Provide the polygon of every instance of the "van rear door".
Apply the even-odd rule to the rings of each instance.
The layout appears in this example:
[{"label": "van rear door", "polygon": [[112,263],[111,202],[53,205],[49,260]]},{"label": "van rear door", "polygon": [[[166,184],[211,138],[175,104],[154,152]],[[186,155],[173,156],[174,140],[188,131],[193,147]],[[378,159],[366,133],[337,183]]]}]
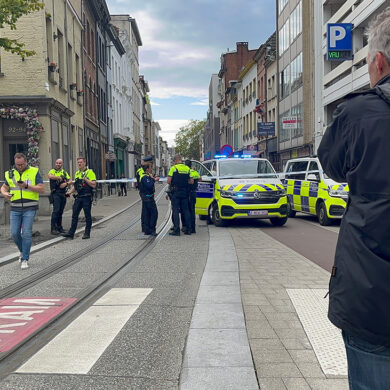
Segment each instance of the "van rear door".
[{"label": "van rear door", "polygon": [[211,172],[207,169],[205,165],[198,161],[192,160],[192,169],[196,170],[200,174],[201,178],[198,183],[197,194],[195,209],[196,214],[201,215],[208,215],[208,210],[214,198],[215,185],[215,181],[212,177]]}]

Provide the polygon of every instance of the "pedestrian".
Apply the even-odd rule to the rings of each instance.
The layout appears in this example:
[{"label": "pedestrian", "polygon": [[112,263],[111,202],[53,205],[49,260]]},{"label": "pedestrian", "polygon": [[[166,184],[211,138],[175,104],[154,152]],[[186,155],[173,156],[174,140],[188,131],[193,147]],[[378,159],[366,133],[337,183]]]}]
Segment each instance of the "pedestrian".
[{"label": "pedestrian", "polygon": [[[146,164],[152,168],[153,164],[153,156],[149,155],[151,156],[146,156],[141,160],[143,160],[143,164],[136,172],[136,187],[139,191],[140,179],[141,177],[145,172],[143,168]],[[146,219],[146,214],[147,212],[144,203],[142,202],[141,220],[141,224],[142,232],[146,234],[146,233],[148,229],[148,223]],[[141,199],[142,201],[141,192],[140,194]]]},{"label": "pedestrian", "polygon": [[193,181],[190,177],[190,168],[183,164],[182,158],[179,154],[174,157],[174,165],[170,168],[167,179],[167,184],[170,185],[171,195],[172,210],[173,230],[168,234],[175,236],[180,236],[180,209],[184,217],[184,232],[187,236],[191,234],[190,217],[188,203],[189,184],[193,183]]},{"label": "pedestrian", "polygon": [[76,191],[75,200],[72,212],[72,219],[71,226],[68,232],[61,234],[65,237],[73,239],[77,227],[79,214],[83,209],[86,223],[85,230],[82,239],[89,239],[92,223],[91,209],[93,198],[93,191],[96,187],[96,176],[92,169],[89,169],[86,164],[86,159],[83,157],[79,157],[77,161],[79,169],[75,174],[75,178],[74,183],[71,189],[66,192],[68,196]]},{"label": "pedestrian", "polygon": [[[121,196],[127,196],[127,183],[124,181],[123,180],[120,184],[120,188]],[[125,176],[122,172],[121,177],[121,179],[124,180],[127,178]]]},{"label": "pedestrian", "polygon": [[51,201],[53,208],[51,219],[51,234],[56,235],[64,232],[62,224],[62,217],[63,213],[66,203],[66,199],[65,195],[67,186],[71,184],[71,180],[69,175],[63,168],[63,163],[62,159],[57,159],[55,163],[55,168],[49,171],[48,176],[49,177],[51,194],[50,195]]},{"label": "pedestrian", "polygon": [[145,213],[144,218],[145,229],[144,234],[147,235],[156,236],[156,225],[158,217],[158,212],[156,204],[154,197],[155,189],[155,181],[159,181],[159,177],[153,177],[151,172],[151,168],[150,164],[146,164],[142,167],[144,172],[141,174],[139,186],[139,190],[142,201],[142,209]]},{"label": "pedestrian", "polygon": [[342,220],[330,282],[328,317],[333,324],[342,329],[347,354],[349,383],[351,389],[390,389],[390,279],[390,177],[389,173],[390,161],[389,145],[390,141],[390,7],[387,7],[370,25],[368,33],[368,49],[367,62],[371,89],[346,96],[346,102],[339,105],[318,149],[318,155],[325,173],[337,182],[347,182],[349,186],[349,198],[344,216]]},{"label": "pedestrian", "polygon": [[44,186],[42,178],[37,167],[30,167],[27,163],[26,156],[22,153],[15,153],[14,158],[15,168],[5,172],[5,181],[0,190],[2,195],[11,202],[10,219],[10,232],[12,237],[20,252],[19,260],[21,263],[21,269],[27,269],[32,242],[32,229],[34,220],[39,204],[39,194],[44,193]]},{"label": "pedestrian", "polygon": [[190,160],[186,160],[184,164],[190,168],[190,177],[193,181],[189,186],[189,205],[190,223],[191,233],[196,233],[196,216],[195,212],[196,198],[196,193],[200,177],[199,173],[195,170],[192,169],[192,161]]}]

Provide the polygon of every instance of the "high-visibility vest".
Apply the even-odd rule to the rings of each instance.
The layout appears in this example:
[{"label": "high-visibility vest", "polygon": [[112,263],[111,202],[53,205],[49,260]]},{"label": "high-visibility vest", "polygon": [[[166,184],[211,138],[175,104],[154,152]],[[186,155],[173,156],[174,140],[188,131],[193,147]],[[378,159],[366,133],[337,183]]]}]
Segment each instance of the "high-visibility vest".
[{"label": "high-visibility vest", "polygon": [[10,171],[5,171],[5,177],[7,184],[10,189],[9,193],[13,194],[11,201],[13,203],[21,199],[23,200],[27,200],[29,206],[38,205],[39,193],[35,192],[28,188],[20,189],[16,182],[20,181],[24,181],[29,187],[30,185],[35,186],[36,184],[36,177],[38,173],[39,169],[35,167],[29,167],[20,174],[16,169],[12,169],[13,176],[14,177],[10,178]]}]

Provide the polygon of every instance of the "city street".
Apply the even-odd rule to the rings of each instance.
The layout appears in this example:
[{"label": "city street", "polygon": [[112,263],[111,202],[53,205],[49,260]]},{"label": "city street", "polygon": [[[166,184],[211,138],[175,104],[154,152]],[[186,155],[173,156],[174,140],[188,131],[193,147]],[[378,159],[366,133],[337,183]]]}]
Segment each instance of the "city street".
[{"label": "city street", "polygon": [[[45,278],[12,293],[10,289],[15,282],[31,276],[87,247],[86,243],[78,237],[71,241],[61,241],[32,255],[30,269],[22,275],[17,260],[2,266],[0,318],[8,318],[9,327],[2,326],[1,331],[15,329],[15,341],[7,335],[8,345],[21,342],[19,350],[14,344],[8,357],[3,342],[0,367],[2,389],[78,388],[83,389],[259,389],[343,389],[347,389],[345,357],[340,334],[326,319],[325,295],[339,226],[337,222],[329,227],[321,227],[316,220],[299,213],[282,227],[274,227],[267,221],[232,222],[227,228],[218,228],[198,220],[197,233],[190,236],[171,237],[166,234],[170,225],[163,226],[167,211],[167,202],[163,196],[159,202],[159,224],[163,230],[156,239],[141,237],[139,222],[126,230],[122,229],[139,216],[139,204],[94,228],[89,253]],[[137,256],[94,296],[68,311],[62,309],[81,300],[85,290],[95,288],[100,280],[126,261],[138,247],[149,241],[154,241],[148,249]],[[66,301],[54,317],[35,314],[42,302],[26,305],[26,299],[36,298]],[[95,215],[102,215],[118,198],[111,197],[95,205]],[[31,334],[27,329],[19,333],[16,323],[27,322],[38,330]],[[123,230],[119,235],[96,249],[92,247],[116,232]],[[137,200],[135,191],[130,191],[128,204]],[[23,304],[12,302],[16,298],[24,298]],[[313,301],[319,303],[313,311]],[[313,326],[313,319],[321,328]],[[7,316],[11,307],[14,314]],[[335,339],[329,344],[329,337]]]}]

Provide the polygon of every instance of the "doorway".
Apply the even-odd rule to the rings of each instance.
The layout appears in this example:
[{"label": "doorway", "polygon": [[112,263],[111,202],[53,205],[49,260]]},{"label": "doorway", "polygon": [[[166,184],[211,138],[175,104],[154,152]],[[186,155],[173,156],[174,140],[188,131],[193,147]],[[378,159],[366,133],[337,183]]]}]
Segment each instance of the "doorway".
[{"label": "doorway", "polygon": [[24,153],[26,156],[27,154],[28,147],[27,143],[22,143],[20,139],[18,140],[5,140],[4,151],[4,158],[3,162],[5,170],[10,168],[14,166],[14,155],[19,152]]}]

